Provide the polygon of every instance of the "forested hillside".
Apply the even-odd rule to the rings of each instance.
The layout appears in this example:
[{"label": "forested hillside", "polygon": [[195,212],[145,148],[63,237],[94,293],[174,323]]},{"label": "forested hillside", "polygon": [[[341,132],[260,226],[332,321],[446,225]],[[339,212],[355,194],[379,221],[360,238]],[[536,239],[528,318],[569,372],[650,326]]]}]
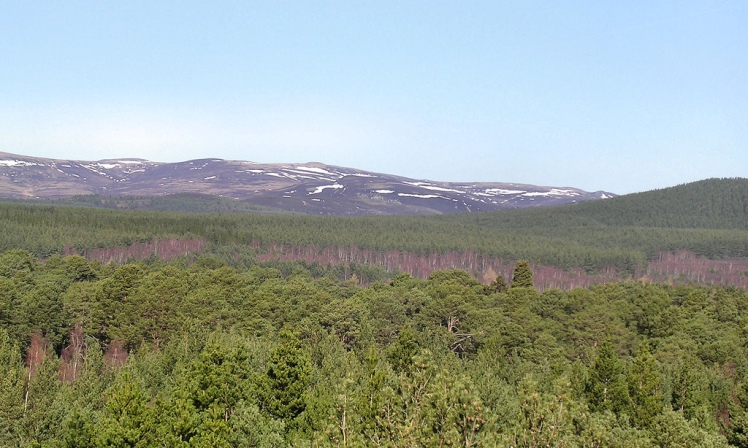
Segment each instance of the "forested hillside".
[{"label": "forested hillside", "polygon": [[244,214],[198,214],[116,211],[81,208],[0,204],[0,221],[5,231],[0,234],[0,250],[23,248],[40,257],[64,253],[67,247],[79,250],[128,245],[137,241],[149,241],[154,238],[198,238],[210,242],[213,248],[230,248],[241,255],[250,244],[262,249],[271,244],[281,243],[294,246],[335,247],[352,247],[377,251],[404,251],[418,254],[473,253],[503,260],[529,259],[534,263],[567,269],[580,268],[592,272],[611,267],[624,274],[634,273],[659,253],[684,250],[710,258],[748,257],[748,179],[724,179],[704,181],[668,189],[569,206],[504,212],[426,217],[415,216],[354,218]]},{"label": "forested hillside", "polygon": [[189,266],[179,261],[101,265],[76,256],[52,256],[42,264],[28,252],[16,250],[0,254],[0,446],[109,447],[113,446],[224,447],[347,446],[578,447],[745,447],[748,430],[748,292],[734,288],[646,285],[636,282],[613,283],[585,289],[536,291],[526,262],[518,263],[512,279],[484,286],[462,271],[438,271],[425,281],[403,274],[365,288],[329,277],[315,278],[299,265],[289,276],[274,268],[233,269],[214,258],[201,258]]},{"label": "forested hillside", "polygon": [[560,227],[602,225],[616,227],[700,228],[705,229],[748,229],[748,179],[735,178],[733,179],[710,179],[663,189],[621,196],[609,200],[578,204],[571,207],[541,208],[521,212],[491,213],[481,215],[487,225],[518,227],[533,225],[545,226],[550,219]]}]

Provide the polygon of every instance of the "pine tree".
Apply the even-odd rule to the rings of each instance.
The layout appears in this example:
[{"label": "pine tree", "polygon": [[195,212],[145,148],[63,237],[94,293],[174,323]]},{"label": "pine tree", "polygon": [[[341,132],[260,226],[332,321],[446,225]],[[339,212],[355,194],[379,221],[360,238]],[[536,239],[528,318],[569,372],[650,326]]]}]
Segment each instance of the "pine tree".
[{"label": "pine tree", "polygon": [[281,342],[272,353],[269,359],[265,375],[259,379],[259,394],[263,409],[274,417],[288,421],[293,419],[302,413],[306,407],[306,403],[304,399],[304,394],[309,383],[311,374],[311,364],[307,356],[302,350],[299,340],[289,331],[285,330],[280,333]]},{"label": "pine tree", "polygon": [[631,416],[634,424],[640,427],[648,426],[662,410],[662,399],[660,389],[660,378],[656,368],[655,359],[650,353],[645,344],[639,349],[627,379],[629,396],[631,400],[632,412]]},{"label": "pine tree", "polygon": [[610,411],[617,413],[625,412],[629,401],[628,390],[624,375],[622,364],[611,341],[607,340],[600,345],[597,358],[589,373],[587,388],[587,393],[590,406],[593,411]]},{"label": "pine tree", "polygon": [[103,417],[100,423],[98,444],[103,447],[145,447],[149,445],[154,425],[152,410],[148,405],[149,399],[141,382],[132,376],[129,371],[122,371],[109,391]]},{"label": "pine tree", "polygon": [[527,287],[531,288],[534,286],[533,277],[533,273],[529,266],[529,262],[526,260],[519,260],[514,268],[513,275],[511,285],[512,288],[519,287]]},{"label": "pine tree", "polygon": [[13,343],[5,330],[0,327],[0,446],[13,446],[17,443],[19,423],[23,414],[23,403],[25,380],[25,374],[20,352],[17,345]]},{"label": "pine tree", "polygon": [[409,373],[413,363],[413,358],[418,352],[420,348],[416,340],[413,331],[410,327],[405,327],[400,332],[396,341],[390,347],[387,358],[394,371],[398,373]]}]

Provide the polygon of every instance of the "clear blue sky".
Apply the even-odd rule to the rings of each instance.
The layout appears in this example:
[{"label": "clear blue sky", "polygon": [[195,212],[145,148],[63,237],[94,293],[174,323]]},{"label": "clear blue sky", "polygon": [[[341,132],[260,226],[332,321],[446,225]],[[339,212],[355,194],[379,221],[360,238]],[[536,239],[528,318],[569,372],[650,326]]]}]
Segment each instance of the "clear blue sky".
[{"label": "clear blue sky", "polygon": [[748,2],[742,1],[330,1],[161,2],[157,1],[0,1],[0,151],[44,157],[90,160],[127,157],[172,161],[211,157],[262,162],[320,162],[425,179],[451,181],[506,181],[627,193],[675,185],[710,177],[748,177]]}]

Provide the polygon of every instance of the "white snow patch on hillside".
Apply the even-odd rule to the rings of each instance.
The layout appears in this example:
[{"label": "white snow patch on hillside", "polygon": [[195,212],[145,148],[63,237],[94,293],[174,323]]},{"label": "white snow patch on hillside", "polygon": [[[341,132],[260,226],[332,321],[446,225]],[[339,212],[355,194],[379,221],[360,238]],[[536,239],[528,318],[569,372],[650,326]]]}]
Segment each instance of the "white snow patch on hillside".
[{"label": "white snow patch on hillside", "polygon": [[335,175],[335,173],[333,173],[324,169],[316,167],[297,166],[296,169],[306,171],[313,172],[321,174],[330,175]]},{"label": "white snow patch on hillside", "polygon": [[405,197],[412,197],[428,199],[429,198],[442,198],[442,196],[438,195],[420,195],[416,194],[398,193],[398,196]]},{"label": "white snow patch on hillside", "polygon": [[100,171],[96,168],[101,168],[100,164],[97,163],[89,165],[83,164],[81,166],[91,171],[106,177],[111,178],[107,173]]},{"label": "white snow patch on hillside", "polygon": [[461,193],[465,194],[465,191],[458,190],[454,189],[450,189],[441,187],[424,185],[423,186],[419,186],[422,188],[435,191],[452,192]]},{"label": "white snow patch on hillside", "polygon": [[389,194],[394,193],[394,190],[387,190],[381,189],[383,190],[374,190],[375,193],[384,194]]},{"label": "white snow patch on hillside", "polygon": [[523,196],[532,197],[537,197],[560,196],[577,196],[580,194],[569,190],[552,188],[549,192],[528,192],[523,194]]},{"label": "white snow patch on hillside", "polygon": [[344,188],[344,186],[336,183],[336,184],[320,186],[316,187],[316,189],[312,192],[307,193],[310,195],[312,194],[316,194],[320,193],[324,190],[329,188],[336,189]]},{"label": "white snow patch on hillside", "polygon": [[570,189],[562,189],[552,188],[549,193],[552,195],[565,196],[579,196],[579,193],[574,191]]},{"label": "white snow patch on hillside", "polygon": [[46,166],[43,164],[32,162],[17,160],[0,160],[0,166]]}]

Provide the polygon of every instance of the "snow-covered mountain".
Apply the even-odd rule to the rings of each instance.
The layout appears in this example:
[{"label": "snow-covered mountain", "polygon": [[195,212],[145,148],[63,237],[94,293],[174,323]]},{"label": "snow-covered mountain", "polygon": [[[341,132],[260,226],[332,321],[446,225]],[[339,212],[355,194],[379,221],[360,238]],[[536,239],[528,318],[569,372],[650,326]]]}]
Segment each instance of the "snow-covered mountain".
[{"label": "snow-covered mountain", "polygon": [[402,177],[316,163],[290,164],[263,164],[246,161],[233,161],[218,159],[204,159],[173,163],[162,163],[129,158],[93,161],[54,160],[0,152],[0,198],[60,198],[85,194],[157,196],[181,193],[195,193],[219,196],[289,211],[330,215],[400,214],[431,214],[486,211],[565,204],[614,197],[612,193],[600,191],[592,193],[569,187],[550,187],[508,183],[443,182],[411,179]]}]

